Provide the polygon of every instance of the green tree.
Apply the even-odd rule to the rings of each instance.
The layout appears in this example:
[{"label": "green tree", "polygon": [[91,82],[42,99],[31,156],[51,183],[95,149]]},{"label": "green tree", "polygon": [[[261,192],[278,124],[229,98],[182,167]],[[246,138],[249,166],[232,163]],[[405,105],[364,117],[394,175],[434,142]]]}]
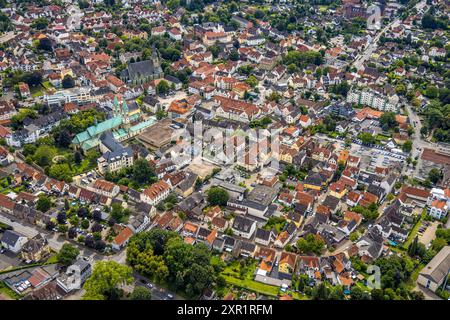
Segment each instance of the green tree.
[{"label": "green tree", "polygon": [[155,175],[155,174],[153,169],[149,162],[144,159],[137,159],[133,166],[132,173],[132,179],[140,184],[144,184],[150,182],[153,177],[154,179]]},{"label": "green tree", "polygon": [[62,87],[66,89],[69,88],[73,88],[75,85],[75,80],[69,75],[65,75],[62,81]]},{"label": "green tree", "polygon": [[87,280],[84,285],[85,293],[83,297],[84,300],[117,300],[123,295],[119,286],[130,284],[132,281],[132,269],[129,267],[118,263],[114,261],[98,261],[95,265],[91,276]]},{"label": "green tree", "polygon": [[357,137],[361,140],[363,144],[374,144],[375,142],[376,141],[374,136],[367,132],[361,132],[363,133],[359,133]]},{"label": "green tree", "polygon": [[71,245],[66,243],[65,245],[64,243],[57,255],[57,259],[58,263],[67,266],[71,265],[75,260],[79,254],[80,253],[79,249]]},{"label": "green tree", "polygon": [[402,150],[407,153],[411,152],[413,144],[411,140],[407,140],[402,146]]},{"label": "green tree", "polygon": [[49,197],[43,194],[41,194],[38,199],[36,206],[36,209],[40,211],[45,213],[46,212],[51,208],[53,204]]},{"label": "green tree", "polygon": [[36,29],[38,30],[42,30],[48,27],[49,21],[45,18],[41,17],[34,20],[33,21],[31,24],[31,27]]},{"label": "green tree", "polygon": [[325,245],[325,242],[319,235],[309,234],[299,239],[296,244],[298,250],[302,253],[306,253],[310,254],[313,253],[319,255],[323,249]]},{"label": "green tree", "polygon": [[157,84],[156,88],[156,92],[159,94],[167,94],[169,92],[170,88],[170,87],[167,81],[163,80],[162,80]]},{"label": "green tree", "polygon": [[429,180],[433,183],[436,184],[443,176],[442,171],[437,168],[433,168],[429,171],[428,176]]},{"label": "green tree", "polygon": [[384,131],[387,131],[396,127],[398,127],[398,122],[396,121],[396,117],[395,113],[391,112],[384,112],[380,117],[379,121],[381,126]]},{"label": "green tree", "polygon": [[207,199],[209,204],[213,206],[213,205],[226,206],[227,203],[229,199],[229,195],[227,191],[225,189],[218,187],[212,187],[208,190],[207,195]]},{"label": "green tree", "polygon": [[148,289],[142,286],[136,286],[130,296],[130,300],[151,300],[151,291]]}]

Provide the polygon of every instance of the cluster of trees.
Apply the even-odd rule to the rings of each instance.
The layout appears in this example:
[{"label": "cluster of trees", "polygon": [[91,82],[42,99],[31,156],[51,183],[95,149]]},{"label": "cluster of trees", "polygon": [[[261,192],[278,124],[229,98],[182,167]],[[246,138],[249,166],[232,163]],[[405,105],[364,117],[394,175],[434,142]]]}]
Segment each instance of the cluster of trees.
[{"label": "cluster of trees", "polygon": [[157,181],[156,175],[153,166],[151,166],[149,162],[144,159],[139,159],[134,162],[133,167],[124,168],[114,174],[109,172],[105,174],[105,179],[112,182],[134,188],[139,188],[141,187]]},{"label": "cluster of trees", "polygon": [[377,259],[374,264],[380,267],[381,277],[381,289],[375,289],[371,291],[372,299],[379,300],[390,300],[413,299],[423,299],[422,295],[410,291],[407,284],[415,267],[414,262],[407,256],[392,255]]},{"label": "cluster of trees", "polygon": [[60,250],[57,255],[57,259],[58,263],[64,266],[68,266],[72,264],[75,260],[79,254],[80,252],[77,248],[71,245],[66,243],[67,244],[63,244],[62,248]]},{"label": "cluster of trees", "polygon": [[40,18],[34,19],[32,23],[31,22],[31,27],[36,29],[38,30],[42,30],[48,27],[49,23],[49,22],[46,18],[42,17]]},{"label": "cluster of trees", "polygon": [[376,203],[372,203],[366,208],[359,205],[358,205],[353,208],[352,207],[352,211],[360,214],[367,220],[374,220],[378,217],[379,213],[378,210],[378,206]]},{"label": "cluster of trees", "polygon": [[321,65],[323,62],[323,57],[320,52],[312,51],[301,52],[292,50],[287,53],[283,60],[283,63],[288,66],[289,71],[292,72],[303,69],[305,67],[309,64]]},{"label": "cluster of trees", "polygon": [[226,206],[227,203],[229,199],[229,195],[227,191],[224,189],[220,187],[215,186],[210,188],[207,193],[207,200],[209,204],[213,206],[216,205],[222,206]]},{"label": "cluster of trees", "polygon": [[436,95],[432,94],[431,97],[434,97],[431,101],[426,107],[424,113],[425,119],[425,123],[421,130],[421,134],[426,135],[433,130],[433,137],[438,141],[446,142],[450,142],[450,120],[448,116],[450,113],[450,89],[442,88],[443,89],[438,89]]},{"label": "cluster of trees", "polygon": [[127,263],[133,267],[136,271],[156,281],[166,281],[174,286],[174,290],[180,290],[184,292],[190,297],[195,297],[202,293],[204,289],[212,285],[216,278],[216,274],[215,270],[211,264],[211,254],[209,249],[205,245],[201,244],[190,245],[185,243],[179,235],[173,232],[158,229],[154,229],[148,232],[143,232],[136,235],[131,238],[127,248]]},{"label": "cluster of trees", "polygon": [[380,123],[381,128],[385,131],[394,130],[397,128],[398,128],[398,122],[396,121],[396,117],[395,113],[391,112],[384,112],[380,117],[379,121]]},{"label": "cluster of trees", "polygon": [[258,120],[253,120],[249,123],[249,127],[252,128],[265,128],[270,124],[272,123],[272,119],[266,116]]},{"label": "cluster of trees", "polygon": [[8,16],[2,12],[0,12],[0,32],[4,32],[11,31],[13,28],[13,26]]},{"label": "cluster of trees", "polygon": [[300,253],[309,254],[313,254],[320,255],[325,246],[325,242],[319,235],[309,234],[304,237],[301,238],[297,241],[296,246],[298,250]]},{"label": "cluster of trees", "polygon": [[440,227],[436,230],[436,237],[432,242],[432,248],[435,252],[439,252],[443,247],[450,244],[450,229],[447,229]]},{"label": "cluster of trees", "polygon": [[444,15],[439,17],[434,16],[432,13],[432,9],[430,9],[430,11],[425,14],[422,18],[421,23],[423,28],[428,29],[442,29],[446,30],[449,22],[448,17]]},{"label": "cluster of trees", "polygon": [[92,274],[87,280],[84,285],[85,293],[83,297],[84,300],[119,300],[123,295],[123,291],[120,286],[124,285],[131,284],[133,280],[132,275],[132,269],[129,267],[118,263],[114,261],[99,261],[94,266]]},{"label": "cluster of trees", "polygon": [[28,84],[30,87],[34,87],[40,85],[42,81],[42,74],[40,71],[24,72],[19,70],[17,71],[11,72],[7,74],[7,75],[4,80],[3,78],[3,83],[5,87],[12,87],[16,85],[20,82],[24,82]]},{"label": "cluster of trees", "polygon": [[38,199],[37,203],[36,204],[36,209],[40,211],[45,213],[46,212],[53,206],[53,204],[51,200],[47,195],[43,194],[41,194]]},{"label": "cluster of trees", "polygon": [[343,81],[338,84],[337,84],[330,86],[329,91],[332,93],[342,95],[343,97],[347,97],[347,95],[350,89],[350,86],[347,81]]},{"label": "cluster of trees", "polygon": [[302,169],[290,164],[285,167],[281,176],[280,177],[280,181],[284,182],[287,178],[300,180],[300,181],[305,179],[307,175],[307,170]]}]

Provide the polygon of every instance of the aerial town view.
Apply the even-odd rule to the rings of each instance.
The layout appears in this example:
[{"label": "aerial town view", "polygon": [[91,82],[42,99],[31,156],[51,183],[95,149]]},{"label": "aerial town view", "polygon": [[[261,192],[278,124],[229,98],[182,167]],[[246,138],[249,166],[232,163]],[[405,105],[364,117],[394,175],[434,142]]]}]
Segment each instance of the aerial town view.
[{"label": "aerial town view", "polygon": [[[450,287],[450,3],[441,0],[0,0],[0,300],[169,300],[165,304],[193,301],[255,301],[296,300],[300,304],[312,300],[450,300]],[[187,307],[179,312],[194,312]]]}]

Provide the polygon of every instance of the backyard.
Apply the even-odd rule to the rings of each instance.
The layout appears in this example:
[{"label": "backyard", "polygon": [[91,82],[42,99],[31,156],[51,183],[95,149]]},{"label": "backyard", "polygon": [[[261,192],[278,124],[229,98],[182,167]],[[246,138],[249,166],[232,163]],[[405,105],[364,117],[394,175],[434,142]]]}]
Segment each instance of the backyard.
[{"label": "backyard", "polygon": [[259,293],[265,295],[274,297],[278,296],[279,292],[279,288],[277,287],[261,283],[253,280],[255,271],[257,267],[257,262],[254,260],[249,260],[244,263],[237,260],[230,264],[223,270],[221,274],[224,278],[227,283],[234,286],[242,288]]}]

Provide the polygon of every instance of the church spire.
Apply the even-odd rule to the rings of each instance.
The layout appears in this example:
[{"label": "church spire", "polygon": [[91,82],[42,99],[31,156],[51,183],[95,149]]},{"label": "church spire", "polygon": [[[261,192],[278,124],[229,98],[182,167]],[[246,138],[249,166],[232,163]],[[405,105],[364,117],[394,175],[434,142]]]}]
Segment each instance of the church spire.
[{"label": "church spire", "polygon": [[127,105],[125,99],[123,100],[122,111],[124,115],[127,115],[129,111],[129,110]]}]

